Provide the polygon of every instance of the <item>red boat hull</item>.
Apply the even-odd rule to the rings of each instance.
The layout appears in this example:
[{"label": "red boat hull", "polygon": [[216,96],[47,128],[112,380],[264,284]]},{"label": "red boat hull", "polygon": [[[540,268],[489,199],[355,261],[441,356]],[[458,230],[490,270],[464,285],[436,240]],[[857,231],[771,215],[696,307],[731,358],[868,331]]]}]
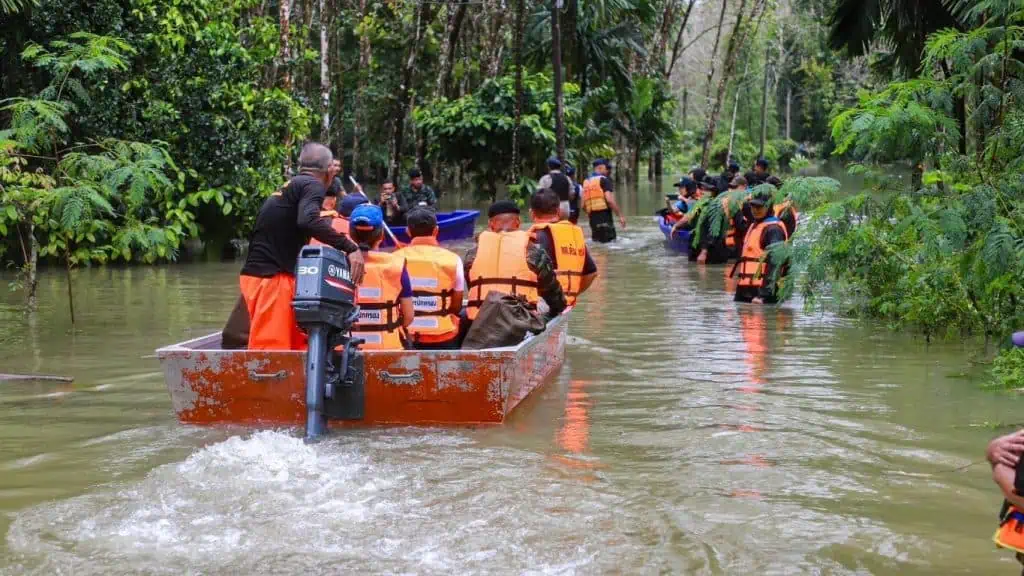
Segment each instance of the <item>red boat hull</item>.
[{"label": "red boat hull", "polygon": [[[468,425],[501,423],[522,400],[556,374],[563,362],[569,311],[549,323],[548,329],[515,347],[485,350],[417,351],[364,351],[366,413],[361,421],[330,422],[331,426],[388,425]],[[220,333],[157,349],[175,412],[182,423],[201,425],[240,425],[254,427],[301,426],[306,422],[304,352],[285,351],[220,350]]]}]

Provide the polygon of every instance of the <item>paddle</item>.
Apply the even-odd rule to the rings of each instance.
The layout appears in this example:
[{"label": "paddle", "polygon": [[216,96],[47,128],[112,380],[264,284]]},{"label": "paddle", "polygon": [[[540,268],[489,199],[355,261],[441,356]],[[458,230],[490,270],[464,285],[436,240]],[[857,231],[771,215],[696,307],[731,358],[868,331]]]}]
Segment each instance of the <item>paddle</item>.
[{"label": "paddle", "polygon": [[[403,248],[405,244],[398,240],[385,221],[383,223],[383,227],[386,233],[391,240],[395,244],[396,248]],[[354,186],[360,186],[351,174],[347,176]]]}]

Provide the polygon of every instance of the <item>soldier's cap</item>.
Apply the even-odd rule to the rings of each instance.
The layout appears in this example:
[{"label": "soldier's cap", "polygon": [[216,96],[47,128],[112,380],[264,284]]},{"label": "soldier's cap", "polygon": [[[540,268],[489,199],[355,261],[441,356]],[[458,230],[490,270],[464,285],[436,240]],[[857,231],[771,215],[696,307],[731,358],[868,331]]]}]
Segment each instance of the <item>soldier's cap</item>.
[{"label": "soldier's cap", "polygon": [[521,211],[518,205],[514,202],[510,200],[501,200],[493,203],[488,210],[488,219],[503,214],[521,214]]}]

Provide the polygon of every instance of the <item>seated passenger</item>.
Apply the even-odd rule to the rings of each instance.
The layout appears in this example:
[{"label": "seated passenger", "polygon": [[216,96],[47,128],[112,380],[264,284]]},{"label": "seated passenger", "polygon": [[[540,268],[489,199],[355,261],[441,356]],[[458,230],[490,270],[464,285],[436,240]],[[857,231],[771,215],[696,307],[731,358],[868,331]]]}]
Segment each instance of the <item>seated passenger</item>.
[{"label": "seated passenger", "polygon": [[513,201],[496,201],[488,210],[488,229],[477,236],[477,245],[469,250],[464,261],[469,299],[465,314],[469,321],[475,319],[480,307],[490,292],[496,291],[512,295],[522,295],[533,308],[542,300],[547,304],[549,317],[560,315],[567,306],[565,297],[554,271],[554,266],[545,250],[533,241],[529,233],[521,230],[520,209]]},{"label": "seated passenger", "polygon": [[771,195],[766,192],[761,192],[749,200],[753,221],[743,241],[740,258],[734,270],[738,270],[738,276],[735,301],[772,304],[778,302],[778,285],[782,278],[782,273],[777,279],[773,278],[778,263],[772,262],[768,251],[770,246],[787,240],[786,229],[779,220],[771,214]]},{"label": "seated passenger", "polygon": [[597,268],[587,249],[585,238],[581,228],[567,220],[560,220],[560,206],[559,197],[552,189],[540,189],[531,198],[531,218],[534,223],[530,230],[533,240],[545,250],[555,267],[555,272],[569,306],[574,305],[578,296],[589,288],[597,274]]},{"label": "seated passenger", "polygon": [[1003,493],[1004,501],[999,514],[1000,525],[995,534],[994,540],[998,546],[1016,551],[1018,561],[1024,564],[1024,476],[1021,469],[1021,457],[1024,452],[1024,430],[1019,430],[1013,433],[997,438],[990,442],[986,451],[986,457],[992,468],[992,477]]},{"label": "seated passenger", "polygon": [[421,207],[413,210],[407,216],[407,230],[411,240],[411,244],[393,253],[405,259],[411,282],[415,311],[415,318],[409,328],[410,337],[416,349],[459,349],[460,320],[465,284],[464,268],[461,258],[453,252],[439,246],[437,239],[438,229],[435,211]]},{"label": "seated passenger", "polygon": [[404,258],[399,255],[376,251],[383,239],[383,216],[380,208],[371,204],[359,205],[352,213],[350,220],[350,235],[365,257],[365,272],[362,281],[358,284],[356,301],[360,308],[359,317],[352,330],[352,337],[365,340],[361,347],[366,350],[403,349],[406,342],[405,329],[414,321],[414,311],[411,282]]},{"label": "seated passenger", "polygon": [[[369,202],[368,198],[360,194],[351,194],[346,196],[342,199],[340,208],[336,210],[337,205],[335,196],[326,196],[323,204],[322,217],[331,217],[331,227],[338,233],[348,235],[350,226],[349,218],[353,210],[358,206]],[[310,245],[323,245],[318,240],[312,239]]]}]

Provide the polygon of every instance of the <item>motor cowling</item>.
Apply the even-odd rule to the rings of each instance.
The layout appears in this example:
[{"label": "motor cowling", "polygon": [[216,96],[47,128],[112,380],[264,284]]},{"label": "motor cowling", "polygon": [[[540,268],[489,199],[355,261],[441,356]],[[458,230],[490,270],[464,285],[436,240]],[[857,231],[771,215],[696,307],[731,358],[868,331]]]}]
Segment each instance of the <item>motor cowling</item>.
[{"label": "motor cowling", "polygon": [[357,348],[360,342],[350,339],[350,329],[360,315],[355,296],[356,287],[352,280],[347,256],[328,246],[304,246],[300,252],[296,272],[296,289],[292,304],[298,325],[308,336],[306,368],[307,439],[313,439],[326,432],[326,424],[329,419],[350,420],[363,418],[365,403],[363,366],[362,357]]}]

